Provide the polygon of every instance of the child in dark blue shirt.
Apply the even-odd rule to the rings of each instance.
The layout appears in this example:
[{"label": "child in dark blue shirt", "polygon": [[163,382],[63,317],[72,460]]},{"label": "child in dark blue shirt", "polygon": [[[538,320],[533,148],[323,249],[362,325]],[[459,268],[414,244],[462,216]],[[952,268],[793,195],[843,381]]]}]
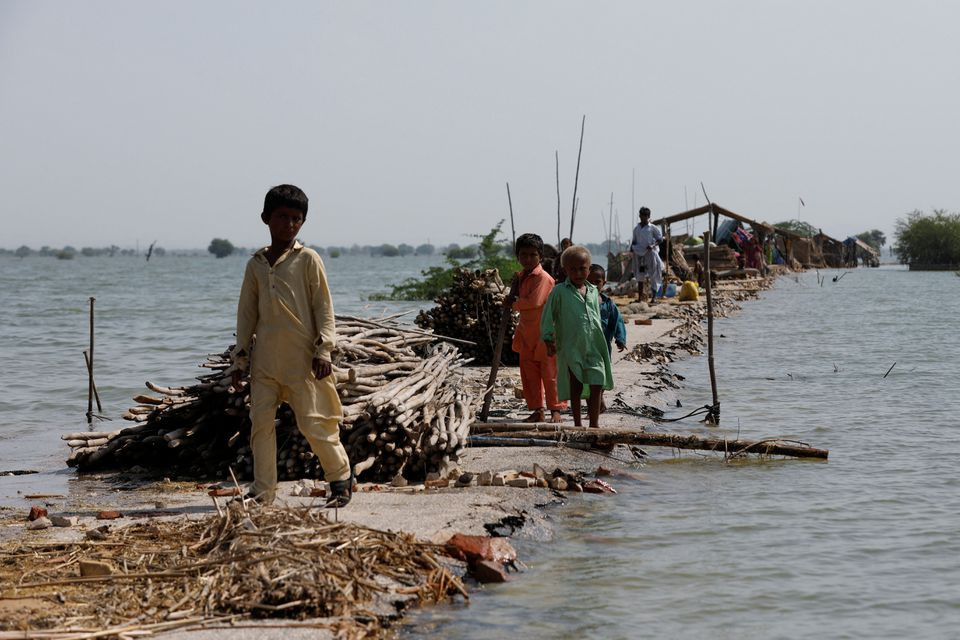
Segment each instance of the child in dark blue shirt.
[{"label": "child in dark blue shirt", "polygon": [[600,312],[602,329],[608,344],[608,348],[612,356],[612,344],[615,340],[619,352],[626,348],[626,331],[623,319],[616,304],[608,297],[602,293],[605,282],[605,270],[600,264],[592,264],[588,277],[588,281],[600,290]]}]

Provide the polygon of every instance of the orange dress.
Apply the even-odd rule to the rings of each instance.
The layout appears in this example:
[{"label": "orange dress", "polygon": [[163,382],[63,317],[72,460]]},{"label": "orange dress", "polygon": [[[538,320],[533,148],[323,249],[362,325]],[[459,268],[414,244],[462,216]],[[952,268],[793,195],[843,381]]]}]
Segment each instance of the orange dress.
[{"label": "orange dress", "polygon": [[530,409],[546,408],[552,410],[564,410],[568,403],[559,401],[557,395],[557,371],[556,358],[547,355],[546,346],[540,336],[540,322],[544,306],[556,282],[539,264],[520,283],[517,299],[512,308],[520,313],[520,319],[514,335],[512,349],[519,354],[521,378],[525,402]]}]

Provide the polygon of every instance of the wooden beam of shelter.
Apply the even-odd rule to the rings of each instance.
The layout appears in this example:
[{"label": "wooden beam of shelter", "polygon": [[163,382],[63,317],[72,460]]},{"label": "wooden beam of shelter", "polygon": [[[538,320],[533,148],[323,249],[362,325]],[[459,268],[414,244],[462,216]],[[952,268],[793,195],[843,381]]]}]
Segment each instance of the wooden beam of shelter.
[{"label": "wooden beam of shelter", "polygon": [[668,225],[685,220],[714,212],[726,217],[748,224],[755,229],[760,228],[769,233],[777,230],[773,226],[767,223],[754,220],[726,209],[714,203],[712,207],[708,204],[700,207],[655,220],[651,221],[651,224],[660,225]]},{"label": "wooden beam of shelter", "polygon": [[721,452],[728,455],[743,454],[775,455],[802,458],[827,459],[829,454],[828,450],[814,448],[802,443],[772,438],[758,441],[712,437],[704,437],[688,434],[656,433],[624,429],[594,429],[563,427],[522,423],[474,423],[471,428],[471,435],[493,435],[521,440],[550,441],[560,444],[564,443],[589,444],[599,446],[619,444]]}]

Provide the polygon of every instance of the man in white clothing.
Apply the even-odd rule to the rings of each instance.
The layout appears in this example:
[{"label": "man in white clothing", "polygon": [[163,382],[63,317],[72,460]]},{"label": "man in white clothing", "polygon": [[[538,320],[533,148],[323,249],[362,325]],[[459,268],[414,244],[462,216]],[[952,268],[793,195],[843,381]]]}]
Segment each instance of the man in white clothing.
[{"label": "man in white clothing", "polygon": [[649,224],[651,213],[650,208],[642,207],[639,211],[639,222],[633,232],[633,237],[630,249],[633,254],[633,266],[638,285],[638,301],[643,301],[644,281],[649,280],[651,287],[650,303],[654,302],[662,283],[663,263],[659,255],[659,246],[663,236],[659,228]]}]

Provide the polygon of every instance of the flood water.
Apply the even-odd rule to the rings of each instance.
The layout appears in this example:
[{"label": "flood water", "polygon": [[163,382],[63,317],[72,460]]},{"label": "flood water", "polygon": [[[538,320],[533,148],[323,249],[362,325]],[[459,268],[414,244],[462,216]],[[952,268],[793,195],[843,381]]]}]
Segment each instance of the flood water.
[{"label": "flood water", "polygon": [[[679,457],[661,455],[644,467],[641,481],[613,480],[621,493],[615,497],[574,499],[551,513],[557,533],[550,543],[518,542],[519,552],[530,568],[512,583],[487,588],[466,607],[434,607],[412,618],[409,636],[437,638],[960,638],[960,443],[960,339],[956,320],[960,312],[960,279],[952,273],[912,273],[899,269],[857,269],[834,284],[831,271],[820,288],[814,272],[783,278],[759,300],[745,303],[743,314],[717,322],[716,361],[722,412],[720,428],[689,425],[698,432],[754,439],[781,435],[831,450],[828,463],[786,460],[727,464],[717,457],[688,452]],[[711,400],[705,358],[690,358],[675,368],[688,379],[680,395],[687,409],[673,409],[675,416]]]},{"label": "flood water", "polygon": [[[197,367],[207,353],[220,353],[233,343],[237,301],[247,256],[235,255],[227,258],[162,256],[147,262],[141,257],[78,257],[70,261],[46,257],[0,258],[0,447],[0,470],[35,469],[43,474],[0,478],[0,505],[23,505],[16,491],[64,493],[73,474],[63,464],[70,451],[60,439],[62,433],[86,430],[87,374],[82,352],[89,344],[89,297],[95,297],[95,378],[106,416],[114,418],[96,427],[108,431],[130,425],[118,417],[133,404],[132,395],[147,392],[144,381],[173,386],[192,383],[192,377],[206,372]],[[422,269],[442,262],[442,256],[375,258],[346,255],[325,260],[337,314],[373,316],[412,310],[410,320],[425,303],[368,302],[369,294],[390,290],[388,285],[419,274]]]},{"label": "flood water", "polygon": [[[516,541],[528,569],[513,582],[478,591],[468,605],[433,607],[411,616],[407,637],[452,638],[960,638],[960,483],[957,472],[960,398],[958,318],[960,281],[953,273],[911,273],[897,268],[857,269],[834,284],[832,271],[821,288],[813,272],[783,278],[759,300],[746,302],[743,314],[717,322],[717,367],[723,423],[717,429],[686,422],[670,427],[741,438],[788,437],[830,450],[829,462],[782,460],[727,463],[715,456],[661,452],[642,468],[639,480],[614,479],[618,496],[574,498],[549,513],[557,530],[551,542]],[[186,384],[204,354],[222,351],[230,343],[244,258],[80,258],[70,261],[33,257],[0,260],[0,470],[36,468],[41,474],[0,479],[0,504],[24,506],[16,491],[65,492],[71,473],[62,466],[67,453],[59,434],[86,428],[86,375],[82,354],[88,339],[88,296],[97,296],[96,373],[106,415],[119,416],[147,379],[162,384]],[[364,302],[365,296],[441,260],[437,258],[343,258],[326,260],[338,313],[377,314],[422,306]],[[693,357],[674,365],[687,379],[677,416],[710,400],[705,358]]]}]

